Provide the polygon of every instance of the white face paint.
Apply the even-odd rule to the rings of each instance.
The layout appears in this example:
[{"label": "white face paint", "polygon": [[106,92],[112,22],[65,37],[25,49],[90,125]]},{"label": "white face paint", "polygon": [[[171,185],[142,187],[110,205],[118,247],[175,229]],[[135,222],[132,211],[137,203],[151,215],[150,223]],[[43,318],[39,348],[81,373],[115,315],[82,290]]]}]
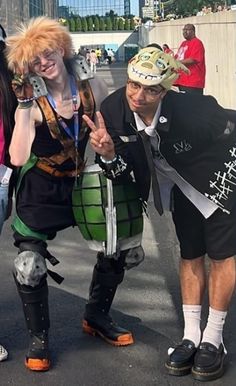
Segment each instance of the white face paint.
[{"label": "white face paint", "polygon": [[23,285],[28,285],[33,287],[37,286],[40,282],[42,278],[47,272],[47,268],[45,260],[39,253],[31,251],[23,251],[15,258],[14,263],[16,271],[16,278],[19,283]]}]

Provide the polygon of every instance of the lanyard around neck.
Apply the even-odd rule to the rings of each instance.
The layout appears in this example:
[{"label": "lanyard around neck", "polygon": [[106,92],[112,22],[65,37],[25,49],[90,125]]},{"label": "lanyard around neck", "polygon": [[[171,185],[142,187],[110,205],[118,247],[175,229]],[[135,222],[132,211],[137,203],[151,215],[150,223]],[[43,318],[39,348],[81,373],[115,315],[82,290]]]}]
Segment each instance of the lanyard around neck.
[{"label": "lanyard around neck", "polygon": [[[77,90],[75,78],[72,76],[70,76],[70,87],[72,98],[73,107],[74,127],[74,132],[71,131],[71,130],[59,114],[57,112],[57,117],[59,122],[62,127],[70,137],[74,139],[76,148],[78,148],[79,126],[78,107]],[[49,102],[55,111],[56,111],[56,103],[52,96],[48,93],[47,98]]]}]

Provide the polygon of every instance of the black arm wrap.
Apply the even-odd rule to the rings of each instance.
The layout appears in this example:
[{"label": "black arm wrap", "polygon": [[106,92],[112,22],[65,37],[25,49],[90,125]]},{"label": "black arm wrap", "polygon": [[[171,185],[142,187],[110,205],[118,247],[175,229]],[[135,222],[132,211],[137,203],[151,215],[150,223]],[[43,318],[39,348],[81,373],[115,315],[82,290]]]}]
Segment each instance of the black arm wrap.
[{"label": "black arm wrap", "polygon": [[127,164],[120,155],[117,155],[117,156],[114,162],[108,163],[104,163],[100,158],[99,160],[99,164],[102,169],[103,169],[104,173],[105,176],[110,179],[114,179],[117,177],[121,176],[123,173],[127,168]]}]

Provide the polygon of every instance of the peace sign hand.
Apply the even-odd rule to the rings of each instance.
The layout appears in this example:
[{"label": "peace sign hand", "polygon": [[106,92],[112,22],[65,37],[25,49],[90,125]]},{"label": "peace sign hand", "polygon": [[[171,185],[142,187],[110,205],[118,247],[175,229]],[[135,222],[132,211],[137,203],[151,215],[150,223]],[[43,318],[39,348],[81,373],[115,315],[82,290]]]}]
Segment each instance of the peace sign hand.
[{"label": "peace sign hand", "polygon": [[101,113],[100,112],[96,112],[96,116],[95,120],[97,123],[97,125],[86,115],[81,116],[91,130],[90,137],[90,143],[94,151],[102,156],[108,161],[114,159],[115,155],[114,143],[111,137],[108,133],[105,124],[104,120]]}]

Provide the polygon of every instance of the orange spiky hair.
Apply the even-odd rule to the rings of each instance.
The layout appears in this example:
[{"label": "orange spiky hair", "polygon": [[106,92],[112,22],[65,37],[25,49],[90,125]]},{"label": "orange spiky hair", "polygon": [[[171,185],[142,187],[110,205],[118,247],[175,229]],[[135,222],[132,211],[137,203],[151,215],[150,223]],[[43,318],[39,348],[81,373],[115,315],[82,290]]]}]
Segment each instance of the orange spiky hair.
[{"label": "orange spiky hair", "polygon": [[31,18],[27,24],[22,23],[18,29],[17,33],[8,37],[6,41],[7,47],[7,56],[9,68],[15,72],[23,69],[26,63],[30,63],[34,58],[41,54],[46,50],[56,50],[60,48],[64,48],[64,58],[67,59],[73,57],[73,49],[72,40],[67,29],[56,21],[47,17]]}]

